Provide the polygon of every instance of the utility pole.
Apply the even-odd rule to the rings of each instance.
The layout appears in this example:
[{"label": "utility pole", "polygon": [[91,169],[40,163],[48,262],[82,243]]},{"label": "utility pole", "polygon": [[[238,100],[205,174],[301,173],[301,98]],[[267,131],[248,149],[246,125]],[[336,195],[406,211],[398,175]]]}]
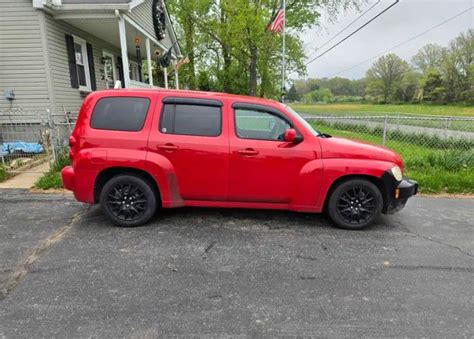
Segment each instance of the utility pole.
[{"label": "utility pole", "polygon": [[282,36],[283,34],[282,53],[282,82],[281,89],[282,93],[281,100],[283,103],[285,99],[286,89],[285,91],[286,71],[286,0],[283,0],[283,8],[284,14],[283,29]]}]

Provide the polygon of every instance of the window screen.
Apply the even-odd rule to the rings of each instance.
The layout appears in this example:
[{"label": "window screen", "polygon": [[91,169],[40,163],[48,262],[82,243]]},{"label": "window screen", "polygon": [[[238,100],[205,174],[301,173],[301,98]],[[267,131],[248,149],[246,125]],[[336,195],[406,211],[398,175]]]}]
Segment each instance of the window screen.
[{"label": "window screen", "polygon": [[91,127],[96,129],[125,131],[140,131],[143,127],[149,106],[150,102],[148,98],[122,97],[112,97],[108,98],[103,98],[99,100],[94,109],[91,120]]},{"label": "window screen", "polygon": [[174,134],[200,136],[206,136],[215,137],[220,135],[222,122],[221,111],[221,107],[184,104],[165,104],[163,110],[161,119],[160,130],[162,133],[169,134]]}]

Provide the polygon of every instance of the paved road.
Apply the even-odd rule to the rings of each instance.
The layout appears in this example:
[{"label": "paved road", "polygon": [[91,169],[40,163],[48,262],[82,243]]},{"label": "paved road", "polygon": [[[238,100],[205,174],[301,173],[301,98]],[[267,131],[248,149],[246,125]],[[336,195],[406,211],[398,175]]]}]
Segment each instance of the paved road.
[{"label": "paved road", "polygon": [[140,337],[179,335],[311,335],[335,337],[365,336],[370,337],[470,337],[474,336],[474,222],[474,200],[415,197],[401,214],[382,218],[376,226],[364,232],[351,232],[331,228],[324,217],[284,212],[188,209],[168,211],[150,226],[133,229],[112,228],[96,207],[89,209],[67,197],[31,195],[22,191],[0,191],[0,243],[2,288],[8,290],[0,304],[0,337],[115,337],[119,336]]}]

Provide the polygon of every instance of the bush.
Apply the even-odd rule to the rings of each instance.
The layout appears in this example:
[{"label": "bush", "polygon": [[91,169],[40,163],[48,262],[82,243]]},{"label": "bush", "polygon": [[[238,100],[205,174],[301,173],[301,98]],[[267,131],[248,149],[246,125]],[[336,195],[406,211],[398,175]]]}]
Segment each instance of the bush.
[{"label": "bush", "polygon": [[1,165],[0,166],[0,182],[7,180],[9,176],[7,172],[5,167]]},{"label": "bush", "polygon": [[60,173],[62,169],[70,164],[70,160],[66,152],[62,152],[58,154],[55,162],[52,165],[50,170],[46,173],[35,183],[35,187],[46,190],[51,189],[58,189],[63,187]]}]

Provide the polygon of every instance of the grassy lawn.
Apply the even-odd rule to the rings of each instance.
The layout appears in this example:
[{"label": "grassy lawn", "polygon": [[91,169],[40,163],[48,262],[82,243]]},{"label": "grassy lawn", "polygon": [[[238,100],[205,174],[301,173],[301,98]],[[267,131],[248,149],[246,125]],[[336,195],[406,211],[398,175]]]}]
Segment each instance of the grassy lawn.
[{"label": "grassy lawn", "polygon": [[350,113],[355,114],[378,115],[397,115],[398,113],[420,115],[458,116],[474,117],[474,106],[437,105],[410,104],[402,105],[388,105],[367,104],[349,103],[347,104],[316,104],[312,105],[300,104],[291,104],[292,108],[301,113],[314,114],[346,115]]},{"label": "grassy lawn", "polygon": [[[456,147],[442,149],[423,146],[396,140],[389,140],[386,146],[391,149],[397,152],[402,156],[404,163],[406,176],[418,181],[420,185],[420,191],[424,193],[474,193],[474,151],[472,148],[460,149]],[[316,129],[331,135],[361,140],[376,144],[381,144],[381,136],[368,133],[360,133],[319,123],[314,125]]]}]

